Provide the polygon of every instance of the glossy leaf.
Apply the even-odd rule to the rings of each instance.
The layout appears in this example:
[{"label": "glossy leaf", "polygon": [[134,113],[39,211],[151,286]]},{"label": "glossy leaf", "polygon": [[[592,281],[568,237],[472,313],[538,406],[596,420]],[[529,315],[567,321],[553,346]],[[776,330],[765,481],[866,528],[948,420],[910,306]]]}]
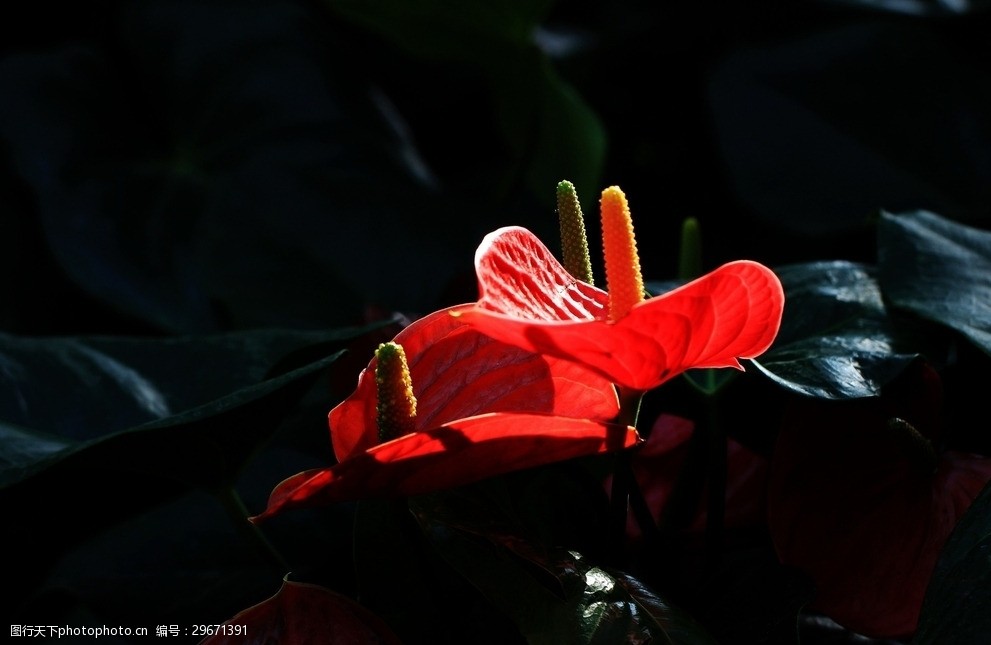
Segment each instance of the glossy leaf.
[{"label": "glossy leaf", "polygon": [[787,389],[816,398],[840,399],[876,396],[883,385],[891,381],[922,351],[933,344],[917,326],[892,318],[886,307],[873,270],[868,266],[842,261],[790,265],[776,270],[784,286],[787,302],[780,333],[773,347],[753,363],[767,376]]},{"label": "glossy leaf", "polygon": [[[283,330],[263,330],[189,337],[158,338],[98,337],[65,337],[31,338],[0,334],[0,416],[3,421],[73,439],[84,440],[144,423],[167,418],[277,375],[278,370],[294,367],[291,362],[280,367],[281,361],[295,357],[298,365],[325,357],[377,326],[314,332]],[[54,399],[62,404],[57,407],[50,405]]]},{"label": "glossy leaf", "polygon": [[878,230],[879,259],[878,276],[885,295],[894,306],[909,310],[927,319],[943,324],[960,332],[987,353],[991,354],[991,232],[962,225],[929,212],[919,211],[903,214],[882,213]]},{"label": "glossy leaf", "polygon": [[730,263],[677,289],[642,302],[617,322],[608,321],[606,292],[572,279],[541,241],[521,227],[507,227],[487,235],[476,254],[476,271],[479,281],[480,298],[477,307],[457,312],[459,317],[486,334],[530,351],[581,363],[621,386],[646,391],[693,367],[741,367],[738,359],[756,357],[769,347],[778,331],[784,299],[778,279],[770,270],[755,262],[741,261]]},{"label": "glossy leaf", "polygon": [[272,597],[241,612],[223,624],[216,634],[203,640],[201,645],[233,645],[278,643],[300,645],[314,644],[347,645],[358,643],[380,643],[384,645],[399,645],[399,641],[386,624],[356,602],[340,594],[312,584],[298,583],[286,580],[280,590]]},{"label": "glossy leaf", "polygon": [[991,559],[987,556],[991,548],[991,485],[987,485],[958,523],[941,553],[925,595],[917,632],[912,642],[916,645],[935,645],[946,643],[965,645],[979,645],[985,642],[991,630],[991,614],[987,611],[991,600]]},{"label": "glossy leaf", "polygon": [[454,511],[435,500],[419,499],[412,509],[425,533],[446,560],[514,620],[530,644],[572,643],[595,644],[629,643],[702,644],[714,642],[690,616],[669,604],[632,577],[597,567],[578,552],[538,547],[510,530],[490,513],[479,515]]},{"label": "glossy leaf", "polygon": [[[237,430],[227,425],[246,407],[269,407],[261,417],[279,423],[274,415],[290,399],[301,394],[314,377],[336,360],[340,353],[327,356],[335,342],[357,336],[357,329],[338,332],[295,332],[261,331],[197,338],[152,340],[146,339],[78,338],[27,339],[0,335],[0,358],[5,366],[0,381],[7,381],[0,399],[0,486],[9,486],[74,455],[122,455],[123,446],[130,446],[129,460],[146,459],[146,469],[154,462],[178,475],[198,477],[219,471],[206,454],[199,454],[194,446],[223,438],[222,448],[231,452],[222,462],[233,468],[238,461],[233,455],[247,456],[257,440],[275,430],[275,426]],[[281,360],[298,351],[304,365],[278,375]],[[192,442],[185,449],[186,457],[167,464],[179,449],[180,435]],[[219,447],[211,447],[208,454],[213,455]],[[213,369],[201,369],[205,362]]]}]

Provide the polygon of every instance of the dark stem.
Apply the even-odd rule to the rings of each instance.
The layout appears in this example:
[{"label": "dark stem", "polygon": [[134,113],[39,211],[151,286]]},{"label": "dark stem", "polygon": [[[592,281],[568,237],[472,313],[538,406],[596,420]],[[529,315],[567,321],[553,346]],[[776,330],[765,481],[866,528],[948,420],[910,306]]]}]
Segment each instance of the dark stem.
[{"label": "dark stem", "polygon": [[264,534],[260,528],[248,519],[251,514],[233,486],[226,486],[216,493],[220,501],[238,534],[251,543],[262,558],[267,564],[283,574],[289,572],[290,568],[287,562]]},{"label": "dark stem", "polygon": [[[622,567],[626,565],[625,539],[627,519],[630,501],[630,492],[635,484],[632,467],[633,449],[626,449],[615,454],[611,489],[607,531],[608,549],[613,566]],[[643,393],[619,387],[620,411],[615,422],[636,427]]]},{"label": "dark stem", "polygon": [[705,545],[706,561],[713,572],[720,567],[723,549],[727,480],[727,435],[718,420],[717,401],[715,396],[708,396],[706,403],[705,431],[707,439],[707,475],[708,491],[707,518],[705,530]]}]

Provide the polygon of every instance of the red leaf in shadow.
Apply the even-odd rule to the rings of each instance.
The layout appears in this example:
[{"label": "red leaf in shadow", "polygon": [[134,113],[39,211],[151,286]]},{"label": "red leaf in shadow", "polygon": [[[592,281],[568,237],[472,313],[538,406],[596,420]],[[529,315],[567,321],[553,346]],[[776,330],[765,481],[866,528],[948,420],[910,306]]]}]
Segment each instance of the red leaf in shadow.
[{"label": "red leaf in shadow", "polygon": [[904,637],[915,630],[925,590],[941,549],[961,516],[991,477],[991,458],[949,451],[939,454],[935,449],[942,394],[937,373],[927,366],[916,364],[878,398],[850,401],[801,400],[786,410],[771,462],[768,503],[769,527],[781,562],[803,568],[816,581],[817,595],[812,606],[851,630],[875,637]]},{"label": "red leaf in shadow", "polygon": [[[655,523],[660,524],[662,515],[667,507],[689,452],[689,445],[695,426],[694,421],[673,415],[663,414],[656,419],[647,440],[636,450],[631,463],[635,479]],[[765,514],[765,488],[767,472],[767,460],[729,437],[727,441],[727,481],[724,526],[729,529],[763,526]],[[693,536],[700,537],[704,531],[707,517],[705,489],[702,488],[698,506],[687,529]],[[644,537],[635,517],[631,513],[627,526],[627,535],[635,545]],[[610,489],[611,476],[606,482],[606,491]]]},{"label": "red leaf in shadow", "polygon": [[270,598],[239,613],[224,624],[218,633],[203,640],[199,645],[243,645],[251,643],[289,645],[351,645],[357,643],[368,644],[399,645],[400,641],[379,618],[347,597],[315,585],[285,581],[279,592]]},{"label": "red leaf in shadow", "polygon": [[774,273],[756,261],[734,261],[668,293],[643,301],[617,322],[608,321],[608,294],[571,277],[543,244],[525,228],[507,227],[488,234],[475,255],[480,297],[476,307],[455,310],[454,315],[489,336],[533,352],[581,363],[618,385],[644,392],[691,368],[741,367],[738,358],[755,358],[771,345],[779,329],[784,301],[782,286]]}]

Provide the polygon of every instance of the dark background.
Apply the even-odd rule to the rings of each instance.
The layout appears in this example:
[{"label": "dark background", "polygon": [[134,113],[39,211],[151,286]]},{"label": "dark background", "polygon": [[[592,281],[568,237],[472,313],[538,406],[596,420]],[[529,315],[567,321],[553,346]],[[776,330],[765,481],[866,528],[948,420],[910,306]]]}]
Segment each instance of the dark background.
[{"label": "dark background", "polygon": [[[442,8],[443,3],[281,2],[209,2],[28,3],[2,26],[0,79],[0,331],[8,352],[0,370],[16,383],[9,352],[27,351],[27,339],[87,336],[171,339],[262,329],[323,331],[364,324],[398,311],[411,317],[474,297],[472,254],[485,232],[514,223],[533,229],[556,250],[555,183],[570,178],[582,197],[595,255],[597,195],[607,185],[620,184],[630,201],[646,278],[674,278],[681,221],[691,215],[701,221],[705,268],[747,257],[773,266],[822,259],[874,260],[874,221],[880,211],[926,210],[985,229],[991,212],[991,18],[978,2],[953,12],[937,2],[906,3],[912,12],[884,11],[867,2],[501,2]],[[2,492],[13,535],[7,591],[17,591],[12,622],[141,624],[219,622],[275,591],[280,574],[231,524],[213,495],[217,482],[161,479],[138,460],[128,464],[129,476],[94,474],[132,454],[118,446]],[[326,392],[291,408],[290,426],[243,472],[231,467],[249,512],[258,513],[273,483],[301,468],[326,463]],[[300,514],[272,525],[271,536],[299,569],[345,591],[355,582],[346,568],[352,517],[343,509],[339,516]],[[83,377],[83,394],[60,391],[49,378],[45,414],[60,420],[107,408],[117,430],[138,423]],[[147,359],[173,383],[225,364],[159,349]],[[345,395],[368,355],[355,352],[355,364],[340,370],[335,395]],[[38,380],[48,372],[33,358]],[[8,391],[5,410],[19,406]]]},{"label": "dark background", "polygon": [[322,327],[360,320],[367,306],[418,313],[472,297],[471,256],[482,234],[513,223],[531,227],[556,248],[552,195],[559,178],[576,182],[596,248],[596,196],[606,185],[619,184],[631,200],[646,277],[666,280],[674,271],[680,221],[690,215],[702,221],[706,266],[745,256],[772,263],[827,258],[872,260],[871,219],[880,210],[928,209],[970,224],[986,221],[991,194],[987,14],[977,11],[949,14],[937,3],[915,3],[927,16],[872,10],[867,2],[723,3],[515,3],[442,11],[431,2],[406,15],[386,2],[373,9],[349,2],[256,2],[94,3],[85,7],[39,2],[5,25],[0,73],[0,181],[3,330],[23,334],[200,332],[265,326]]}]

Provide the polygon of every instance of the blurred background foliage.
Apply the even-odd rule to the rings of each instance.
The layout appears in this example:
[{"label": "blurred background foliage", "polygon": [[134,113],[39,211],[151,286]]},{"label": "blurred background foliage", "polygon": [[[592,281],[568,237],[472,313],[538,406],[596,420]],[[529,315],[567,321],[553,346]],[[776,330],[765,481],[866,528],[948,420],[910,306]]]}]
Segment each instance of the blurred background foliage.
[{"label": "blurred background foliage", "polygon": [[0,67],[0,196],[4,273],[31,278],[4,280],[1,328],[18,333],[184,333],[275,326],[318,328],[361,320],[365,308],[422,312],[471,297],[471,252],[485,231],[519,223],[552,240],[554,183],[573,180],[590,214],[604,186],[619,183],[630,196],[647,276],[663,278],[673,274],[679,222],[690,215],[702,221],[707,266],[740,256],[773,263],[815,259],[872,260],[871,218],[880,210],[926,209],[971,224],[986,220],[991,199],[991,88],[983,7],[917,3],[915,13],[884,11],[868,3],[764,2],[729,8],[716,3],[498,3],[218,2],[102,2],[80,7],[40,2],[6,25]]}]

